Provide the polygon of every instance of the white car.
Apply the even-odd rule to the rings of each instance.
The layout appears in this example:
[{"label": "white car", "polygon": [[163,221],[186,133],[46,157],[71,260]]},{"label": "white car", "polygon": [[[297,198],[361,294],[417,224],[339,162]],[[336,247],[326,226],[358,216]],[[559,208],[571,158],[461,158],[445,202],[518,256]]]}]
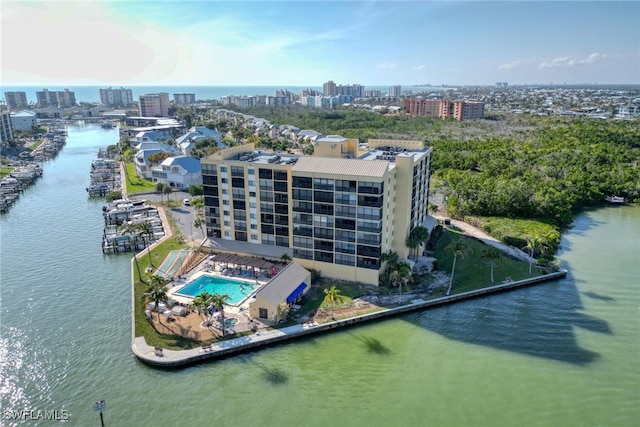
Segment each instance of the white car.
[{"label": "white car", "polygon": [[190,206],[190,199],[184,199],[183,202],[184,205],[186,206]]}]

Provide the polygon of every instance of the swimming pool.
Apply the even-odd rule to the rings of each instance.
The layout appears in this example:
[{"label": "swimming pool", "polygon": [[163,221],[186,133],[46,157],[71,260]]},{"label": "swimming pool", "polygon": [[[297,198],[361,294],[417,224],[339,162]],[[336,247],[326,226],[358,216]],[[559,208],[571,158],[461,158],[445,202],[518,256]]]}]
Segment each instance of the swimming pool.
[{"label": "swimming pool", "polygon": [[211,294],[216,294],[220,295],[225,294],[229,297],[226,302],[230,305],[237,305],[255,290],[255,286],[248,282],[231,279],[224,277],[215,276],[204,274],[176,291],[175,294],[192,298],[197,296],[204,291],[206,291]]}]

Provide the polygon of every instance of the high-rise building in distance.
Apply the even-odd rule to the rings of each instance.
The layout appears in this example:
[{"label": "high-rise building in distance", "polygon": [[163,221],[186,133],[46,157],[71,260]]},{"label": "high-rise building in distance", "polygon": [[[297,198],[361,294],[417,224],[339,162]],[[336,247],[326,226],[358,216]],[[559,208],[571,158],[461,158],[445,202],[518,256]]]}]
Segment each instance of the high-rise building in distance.
[{"label": "high-rise building in distance", "polygon": [[139,96],[139,112],[141,117],[170,117],[168,112],[170,104],[168,93],[161,92],[163,93],[147,94]]},{"label": "high-rise building in distance", "polygon": [[195,104],[196,100],[195,94],[181,93],[179,94],[173,94],[174,102],[175,104],[182,105]]},{"label": "high-rise building in distance", "polygon": [[22,91],[10,91],[5,93],[5,98],[6,104],[9,109],[15,109],[24,108],[28,107],[28,103],[27,99],[26,92]]},{"label": "high-rise building in distance", "polygon": [[101,104],[105,106],[127,106],[133,104],[132,90],[121,87],[118,89],[114,89],[110,87],[105,89],[99,89],[99,93],[100,99]]}]

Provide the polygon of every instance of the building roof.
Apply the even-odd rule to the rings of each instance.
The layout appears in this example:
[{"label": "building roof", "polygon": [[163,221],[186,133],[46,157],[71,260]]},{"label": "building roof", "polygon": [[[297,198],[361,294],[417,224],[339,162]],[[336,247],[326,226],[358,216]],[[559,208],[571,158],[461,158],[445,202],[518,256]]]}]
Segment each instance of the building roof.
[{"label": "building roof", "polygon": [[303,283],[310,287],[310,283],[305,282],[310,276],[310,272],[295,262],[291,262],[282,270],[259,290],[257,294],[274,305],[278,305],[285,300]]},{"label": "building roof", "polygon": [[24,117],[35,118],[36,116],[36,114],[32,112],[28,111],[21,111],[17,113],[11,113],[11,117]]},{"label": "building roof", "polygon": [[163,166],[179,166],[183,168],[188,173],[196,173],[201,172],[201,165],[199,160],[189,156],[176,156],[174,157],[170,157],[164,160],[161,164]]},{"label": "building roof", "polygon": [[365,160],[353,159],[331,158],[324,158],[308,156],[304,156],[299,158],[296,164],[292,167],[292,172],[306,172],[353,176],[372,177],[383,178],[389,167],[389,162],[385,160]]},{"label": "building roof", "polygon": [[328,135],[322,138],[319,138],[315,141],[318,143],[334,143],[343,142],[347,140],[348,139],[344,137],[339,135]]}]

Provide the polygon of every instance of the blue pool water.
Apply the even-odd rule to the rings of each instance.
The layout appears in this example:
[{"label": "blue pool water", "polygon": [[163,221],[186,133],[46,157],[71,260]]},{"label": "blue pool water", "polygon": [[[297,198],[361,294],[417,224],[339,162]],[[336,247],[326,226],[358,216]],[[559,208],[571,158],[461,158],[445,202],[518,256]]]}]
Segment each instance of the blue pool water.
[{"label": "blue pool water", "polygon": [[221,295],[225,294],[229,297],[227,301],[231,305],[237,305],[245,298],[251,294],[255,290],[255,286],[247,282],[230,279],[224,277],[214,276],[204,274],[178,290],[175,294],[193,298],[205,291],[211,294],[217,294]]}]

